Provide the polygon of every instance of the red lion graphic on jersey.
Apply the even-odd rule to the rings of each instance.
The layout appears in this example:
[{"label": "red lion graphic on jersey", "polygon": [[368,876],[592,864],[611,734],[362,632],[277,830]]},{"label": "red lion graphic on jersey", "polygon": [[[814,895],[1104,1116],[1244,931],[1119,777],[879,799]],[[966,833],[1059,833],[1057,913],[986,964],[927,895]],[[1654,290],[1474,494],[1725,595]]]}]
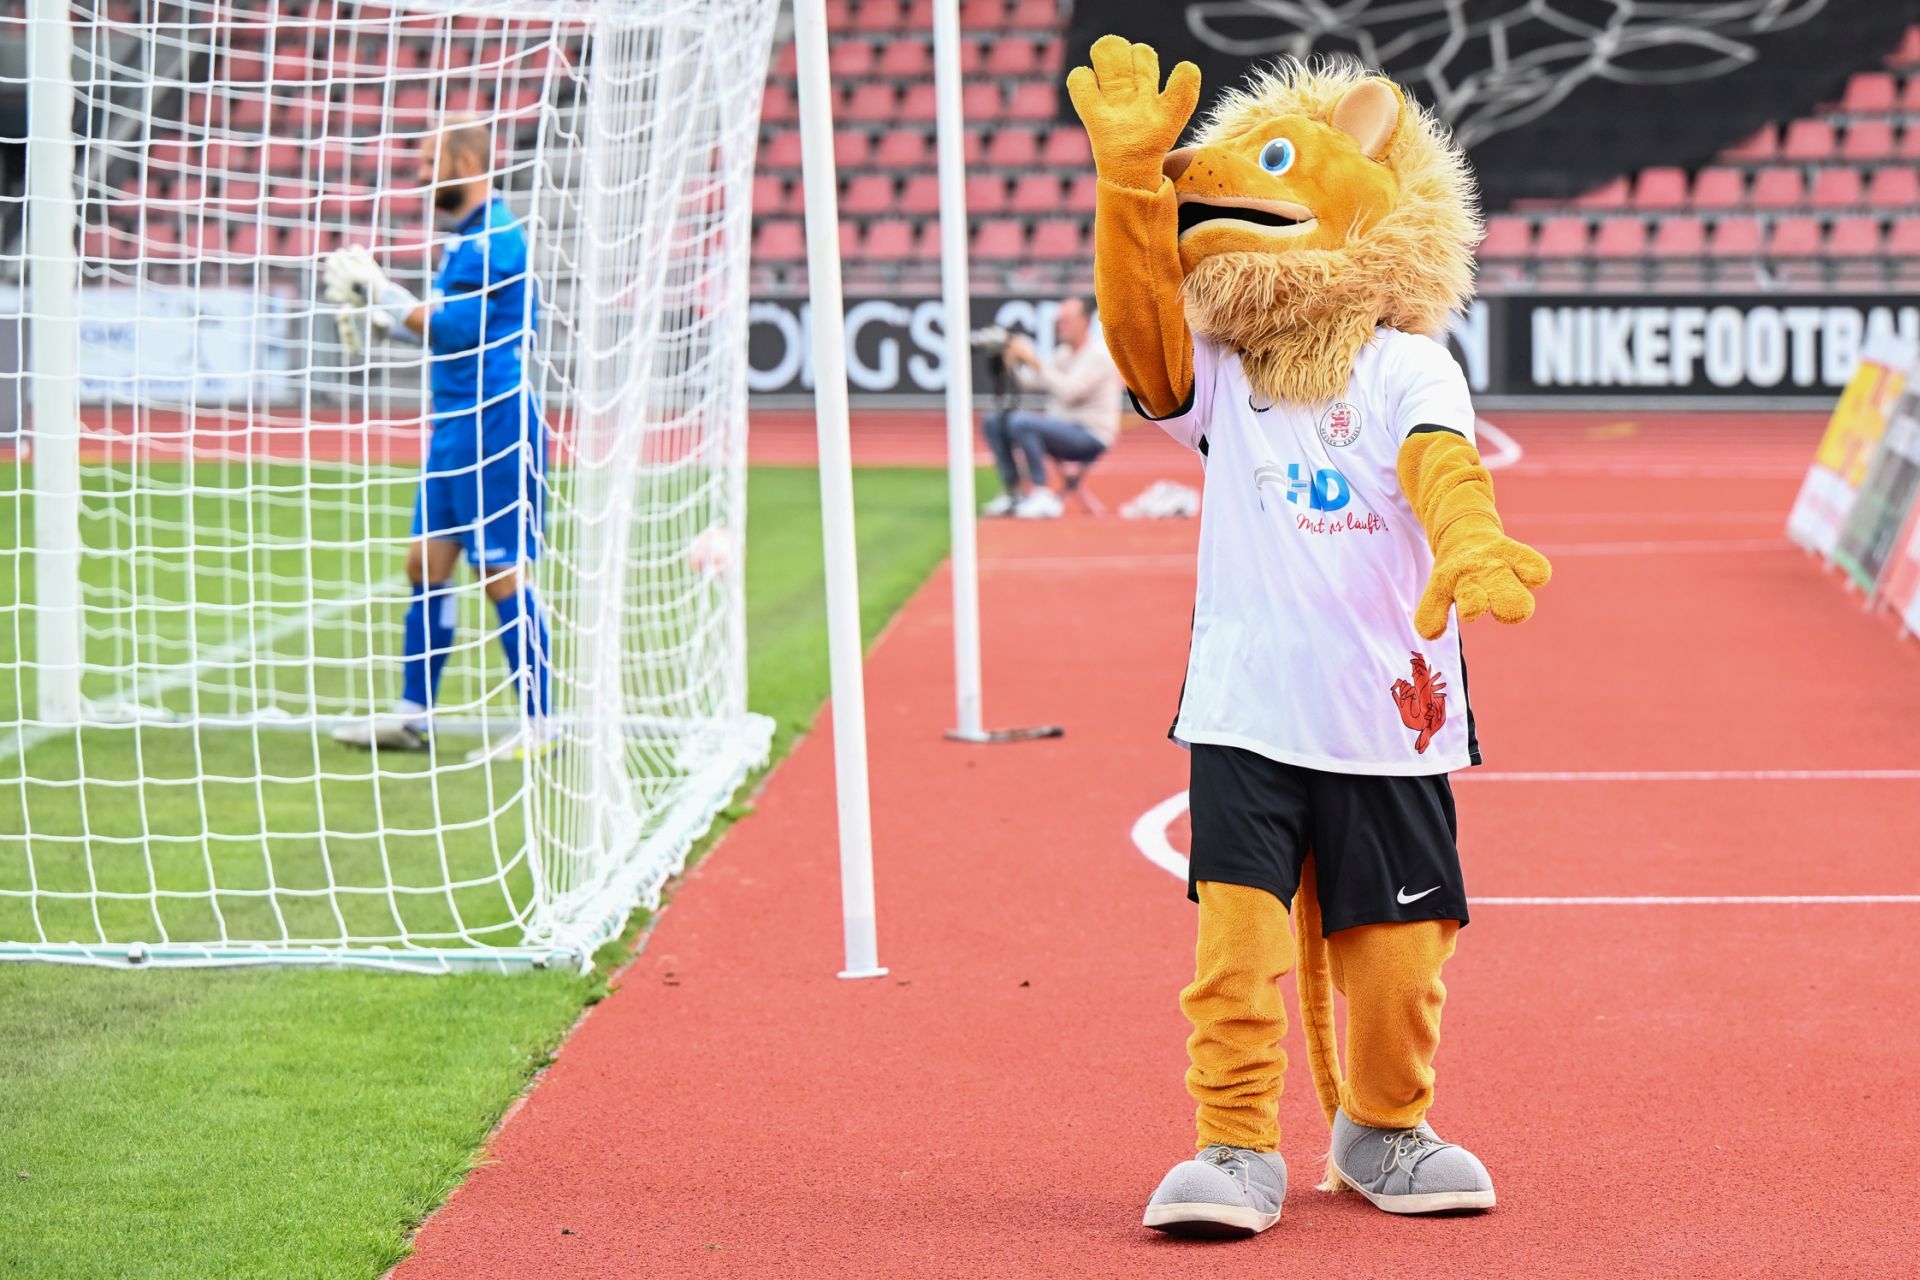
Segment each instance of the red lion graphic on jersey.
[{"label": "red lion graphic on jersey", "polygon": [[1416,652],[1411,655],[1412,683],[1404,679],[1394,681],[1391,692],[1406,727],[1419,733],[1415,745],[1417,752],[1424,753],[1433,737],[1446,721],[1445,681],[1439,674],[1430,670],[1423,656]]}]

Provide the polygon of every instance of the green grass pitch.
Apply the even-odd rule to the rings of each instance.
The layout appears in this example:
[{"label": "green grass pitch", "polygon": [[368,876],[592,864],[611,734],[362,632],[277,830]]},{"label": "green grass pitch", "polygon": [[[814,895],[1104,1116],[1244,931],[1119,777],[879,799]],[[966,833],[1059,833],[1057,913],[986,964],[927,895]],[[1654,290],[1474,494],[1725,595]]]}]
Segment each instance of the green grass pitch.
[{"label": "green grass pitch", "polygon": [[[106,970],[15,963],[0,966],[0,1275],[27,1277],[377,1276],[403,1253],[406,1233],[460,1181],[489,1128],[604,985],[604,973],[429,976],[344,971]],[[488,797],[482,770],[469,797],[439,797],[383,760],[384,777],[356,776],[329,754],[325,787],[314,787],[314,745],[295,734],[204,733],[158,726],[43,741],[0,764],[0,887],[15,887],[24,871],[24,831],[89,835],[98,873],[144,884],[148,849],[158,874],[192,885],[199,853],[173,866],[164,835],[197,829],[203,802],[233,831],[352,830],[353,815],[379,803],[385,821],[431,832],[401,845],[395,879],[408,877],[411,858],[448,854],[491,867],[493,840],[518,842],[518,814]],[[817,479],[810,469],[755,469],[750,473],[747,576],[750,704],[777,720],[776,759],[810,720],[827,691]],[[936,470],[865,470],[856,475],[864,630],[870,638],[946,552],[945,477]],[[273,555],[217,567],[259,573],[292,611],[316,574],[347,571],[310,547],[376,545],[384,530],[317,529],[303,551],[297,526]],[[31,626],[12,548],[29,523],[10,467],[0,469],[0,665]],[[195,786],[200,773],[306,775],[302,787]],[[267,898],[239,897],[218,903],[234,936],[245,936]],[[167,923],[183,932],[212,923],[210,900],[180,899]],[[144,902],[109,906],[104,923],[135,936],[149,923]],[[452,908],[425,898],[405,925],[429,929]],[[333,859],[378,856],[373,840],[328,849]],[[275,874],[299,875],[298,850],[274,848]],[[0,897],[0,938],[22,938],[17,917]],[[13,718],[22,691],[0,686],[0,724]],[[179,508],[157,513],[165,524],[209,517]],[[486,921],[486,903],[459,903],[463,919]],[[80,876],[77,855],[69,867],[35,867],[44,875]],[[234,856],[260,863],[260,848],[237,841]],[[80,755],[88,778],[82,827]],[[236,545],[260,533],[234,527]]]}]

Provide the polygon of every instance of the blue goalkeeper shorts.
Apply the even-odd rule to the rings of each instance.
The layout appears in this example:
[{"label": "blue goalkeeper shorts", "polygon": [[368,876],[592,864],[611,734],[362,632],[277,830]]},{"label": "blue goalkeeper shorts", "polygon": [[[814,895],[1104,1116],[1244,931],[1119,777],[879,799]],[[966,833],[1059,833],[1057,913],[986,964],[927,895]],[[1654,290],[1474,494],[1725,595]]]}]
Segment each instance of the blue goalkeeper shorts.
[{"label": "blue goalkeeper shorts", "polygon": [[457,541],[463,546],[469,563],[477,569],[497,568],[539,559],[544,524],[546,453],[545,426],[537,416],[532,418],[531,436],[517,407],[510,413],[487,413],[492,422],[476,423],[473,417],[441,418],[436,424],[414,510],[412,533],[417,538]]}]

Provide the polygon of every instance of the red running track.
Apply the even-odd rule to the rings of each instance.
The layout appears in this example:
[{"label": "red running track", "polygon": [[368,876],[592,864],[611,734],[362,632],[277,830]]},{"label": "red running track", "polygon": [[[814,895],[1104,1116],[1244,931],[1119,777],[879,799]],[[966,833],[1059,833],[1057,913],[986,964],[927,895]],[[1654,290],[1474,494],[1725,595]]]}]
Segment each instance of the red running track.
[{"label": "red running track", "polygon": [[[993,748],[949,745],[948,580],[936,574],[878,643],[868,665],[882,954],[888,979],[841,982],[829,732],[802,741],[745,820],[683,886],[617,992],[594,1010],[492,1144],[489,1160],[425,1227],[400,1277],[1155,1276],[1223,1273],[1404,1277],[1912,1275],[1913,1218],[1906,1185],[1916,1100],[1917,904],[1481,905],[1452,966],[1435,1123],[1482,1154],[1499,1183],[1501,1206],[1485,1216],[1409,1221],[1310,1188],[1324,1139],[1295,1028],[1282,1125],[1295,1182],[1277,1229],[1239,1245],[1176,1243],[1137,1226],[1145,1195],[1192,1141],[1177,993],[1190,970],[1192,916],[1178,883],[1129,840],[1135,818],[1184,786],[1183,757],[1163,739],[1181,673],[1190,605],[1193,526],[1079,518],[1038,525],[988,524],[982,536],[989,721],[1067,723],[1064,740]],[[1526,628],[1472,627],[1473,691],[1490,767],[1459,787],[1469,884],[1476,898],[1915,894],[1920,646],[1904,643],[1780,537],[1784,513],[1818,432],[1817,421],[1550,421],[1516,415],[1505,422],[1527,452],[1498,482],[1511,527],[1556,557],[1557,576]],[[1515,772],[1890,769],[1904,778],[1515,780]],[[1143,434],[1099,478],[1113,503],[1139,488],[1141,470],[1186,475],[1187,460]]]}]

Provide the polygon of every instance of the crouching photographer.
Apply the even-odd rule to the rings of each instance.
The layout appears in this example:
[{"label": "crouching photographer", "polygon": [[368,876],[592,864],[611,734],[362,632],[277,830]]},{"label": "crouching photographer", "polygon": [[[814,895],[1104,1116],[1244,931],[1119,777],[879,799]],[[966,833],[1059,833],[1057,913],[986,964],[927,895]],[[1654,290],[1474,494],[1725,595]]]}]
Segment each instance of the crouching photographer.
[{"label": "crouching photographer", "polygon": [[1026,337],[990,329],[975,335],[975,342],[994,353],[1021,389],[1044,392],[1046,400],[1043,412],[1030,412],[1005,404],[985,416],[982,431],[993,455],[1004,491],[985,505],[983,515],[1049,519],[1062,515],[1062,500],[1048,485],[1047,461],[1090,464],[1114,442],[1120,423],[1122,380],[1101,338],[1093,330],[1092,310],[1085,300],[1075,297],[1064,300],[1058,308],[1052,357],[1043,361]]}]

